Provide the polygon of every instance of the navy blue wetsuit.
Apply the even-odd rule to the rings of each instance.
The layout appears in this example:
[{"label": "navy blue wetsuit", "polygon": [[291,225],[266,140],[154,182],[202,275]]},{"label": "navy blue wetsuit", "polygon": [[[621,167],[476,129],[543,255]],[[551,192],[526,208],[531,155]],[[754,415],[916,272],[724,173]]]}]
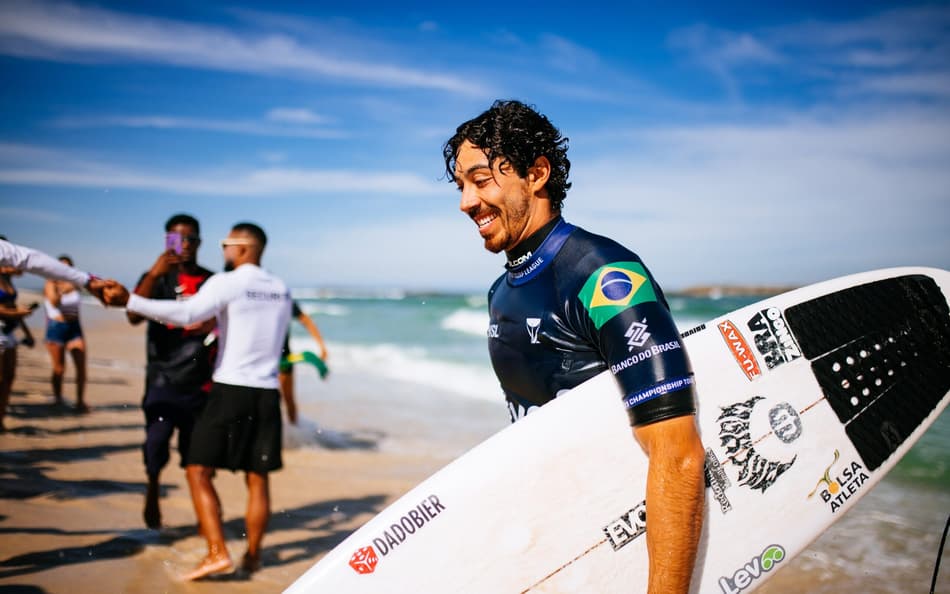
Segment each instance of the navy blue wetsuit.
[{"label": "navy blue wetsuit", "polygon": [[492,364],[505,392],[513,421],[527,413],[530,408],[541,405],[609,368],[622,389],[631,424],[637,426],[696,412],[692,370],[663,293],[637,255],[610,239],[595,235],[559,219],[539,231],[548,235],[525,260],[509,268],[489,289],[489,348]]}]

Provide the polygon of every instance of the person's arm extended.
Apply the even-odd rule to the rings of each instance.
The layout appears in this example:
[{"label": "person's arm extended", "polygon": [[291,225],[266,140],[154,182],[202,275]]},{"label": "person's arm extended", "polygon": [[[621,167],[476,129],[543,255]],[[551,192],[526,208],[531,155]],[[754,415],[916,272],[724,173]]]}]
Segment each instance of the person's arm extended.
[{"label": "person's arm extended", "polygon": [[687,594],[690,584],[703,522],[704,498],[704,450],[697,431],[694,415],[685,415],[635,427],[632,432],[649,457],[646,500],[647,518],[646,536],[649,559],[649,579],[648,594]]},{"label": "person's arm extended", "polygon": [[69,266],[42,252],[23,246],[0,240],[0,260],[3,264],[12,266],[22,271],[36,274],[49,278],[67,281],[80,286],[86,287],[92,279],[89,274]]},{"label": "person's arm extended", "polygon": [[310,317],[305,312],[301,312],[297,319],[308,331],[320,348],[320,358],[326,360],[328,355],[325,343],[317,327]]},{"label": "person's arm extended", "polygon": [[[180,262],[180,257],[170,250],[161,254],[150,269],[142,277],[133,292],[137,295],[147,298],[151,298],[156,284],[160,278],[169,272],[173,266],[177,266]],[[126,315],[129,322],[134,325],[139,325],[146,317],[130,312],[127,310]]]},{"label": "person's arm extended", "polygon": [[130,295],[126,304],[127,311],[167,324],[183,327],[211,319],[227,303],[224,288],[214,275],[199,290],[195,295],[185,301],[158,300],[145,298],[135,294]]}]

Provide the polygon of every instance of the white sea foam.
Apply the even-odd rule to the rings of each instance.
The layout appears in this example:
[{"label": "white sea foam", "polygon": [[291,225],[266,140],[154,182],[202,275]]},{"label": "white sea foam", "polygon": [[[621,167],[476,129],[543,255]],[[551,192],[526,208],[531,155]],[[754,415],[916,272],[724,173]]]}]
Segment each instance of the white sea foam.
[{"label": "white sea foam", "polygon": [[[329,368],[333,371],[366,373],[378,376],[422,385],[467,397],[499,402],[505,400],[500,386],[491,369],[486,365],[458,363],[438,360],[429,356],[425,349],[385,343],[370,346],[339,343],[331,343],[327,345],[330,353]],[[316,344],[309,337],[293,337],[291,341],[292,351],[316,350]]]},{"label": "white sea foam", "polygon": [[442,320],[440,325],[442,329],[452,330],[485,338],[490,320],[486,311],[477,311],[470,309],[460,309],[455,311]]},{"label": "white sea foam", "polygon": [[350,315],[350,308],[342,305],[331,303],[324,303],[304,302],[300,304],[301,309],[308,315],[323,315],[340,317]]}]

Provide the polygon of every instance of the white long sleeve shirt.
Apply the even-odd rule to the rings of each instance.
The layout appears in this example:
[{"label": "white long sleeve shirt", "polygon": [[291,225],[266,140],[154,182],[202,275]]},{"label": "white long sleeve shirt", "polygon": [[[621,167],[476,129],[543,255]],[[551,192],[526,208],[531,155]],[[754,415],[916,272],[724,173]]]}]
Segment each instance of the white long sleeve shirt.
[{"label": "white long sleeve shirt", "polygon": [[263,388],[278,388],[278,368],[283,342],[291,317],[291,300],[289,290],[282,280],[253,264],[243,264],[233,271],[215,274],[206,281],[195,295],[184,301],[146,299],[135,294],[131,295],[127,304],[127,310],[160,322],[180,326],[186,326],[216,317],[219,336],[219,346],[213,379],[217,383]]},{"label": "white long sleeve shirt", "polygon": [[51,279],[67,281],[79,286],[86,286],[91,276],[87,273],[66,265],[54,258],[42,252],[23,246],[0,240],[0,265],[7,266],[12,266],[22,271],[39,275]]}]

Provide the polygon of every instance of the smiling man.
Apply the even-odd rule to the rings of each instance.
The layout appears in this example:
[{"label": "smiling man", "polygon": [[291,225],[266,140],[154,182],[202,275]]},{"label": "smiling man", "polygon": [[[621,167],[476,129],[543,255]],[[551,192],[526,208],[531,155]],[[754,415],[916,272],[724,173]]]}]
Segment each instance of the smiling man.
[{"label": "smiling man", "polygon": [[693,373],[662,291],[636,254],[615,242],[569,224],[561,216],[562,204],[570,187],[566,140],[547,118],[519,101],[496,101],[489,110],[461,125],[443,147],[446,171],[461,191],[460,209],[474,222],[487,250],[507,255],[506,271],[489,289],[489,350],[492,363],[506,396],[513,421],[609,368],[619,384],[635,438],[649,457],[646,504],[648,510],[647,545],[650,558],[649,594],[688,592],[702,524],[704,450],[696,430]]}]

